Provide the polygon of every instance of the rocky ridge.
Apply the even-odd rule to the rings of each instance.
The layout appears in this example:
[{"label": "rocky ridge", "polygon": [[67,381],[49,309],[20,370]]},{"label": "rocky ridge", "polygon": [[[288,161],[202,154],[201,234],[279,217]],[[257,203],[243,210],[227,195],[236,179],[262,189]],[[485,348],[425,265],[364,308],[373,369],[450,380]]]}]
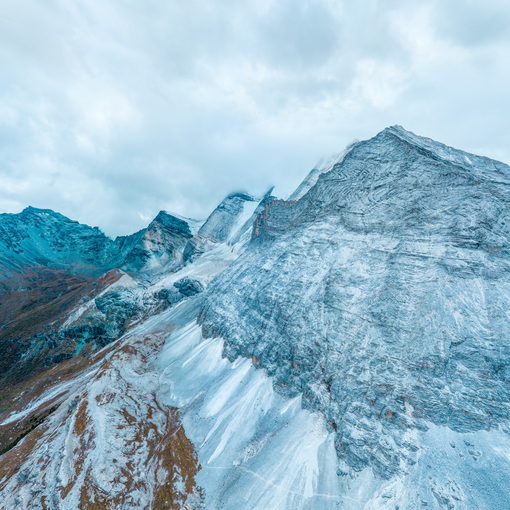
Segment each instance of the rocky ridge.
[{"label": "rocky ridge", "polygon": [[251,357],[274,378],[278,390],[289,396],[302,394],[306,407],[322,412],[336,436],[337,454],[349,467],[359,471],[369,465],[379,476],[390,477],[418,460],[418,446],[405,431],[428,428],[428,424],[444,425],[458,432],[507,428],[510,415],[510,325],[508,319],[510,279],[510,167],[498,162],[459,151],[392,126],[366,142],[356,143],[341,161],[319,177],[316,184],[297,201],[271,201],[257,218],[249,248],[209,286],[200,320],[206,334],[225,338],[225,355],[232,360],[239,356]]},{"label": "rocky ridge", "polygon": [[[505,509],[510,474],[509,383],[509,166],[454,149],[393,126],[367,141],[354,143],[339,159],[315,169],[289,200],[276,200],[269,191],[260,201],[240,192],[228,196],[199,229],[163,215],[155,224],[125,241],[126,253],[136,248],[128,270],[115,269],[103,286],[89,291],[81,302],[70,295],[53,326],[56,332],[73,331],[69,345],[80,352],[14,387],[0,416],[0,509],[148,508],[267,509],[425,510]],[[101,330],[112,337],[104,343]]]}]

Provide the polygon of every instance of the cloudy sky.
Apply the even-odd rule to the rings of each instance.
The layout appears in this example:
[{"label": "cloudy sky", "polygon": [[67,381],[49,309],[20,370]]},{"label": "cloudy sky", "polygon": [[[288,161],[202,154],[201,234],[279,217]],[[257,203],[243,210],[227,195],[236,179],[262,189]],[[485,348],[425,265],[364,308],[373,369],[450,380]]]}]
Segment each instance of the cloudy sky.
[{"label": "cloudy sky", "polygon": [[0,212],[17,212],[27,205],[55,209],[74,219],[101,227],[108,235],[126,234],[144,226],[161,208],[197,218],[204,217],[227,192],[243,189],[258,195],[273,183],[280,197],[289,193],[321,156],[337,152],[354,139],[369,138],[388,125],[399,124],[415,132],[473,152],[510,162],[510,3],[506,0],[399,1],[395,0],[185,0],[2,0],[0,4]]}]

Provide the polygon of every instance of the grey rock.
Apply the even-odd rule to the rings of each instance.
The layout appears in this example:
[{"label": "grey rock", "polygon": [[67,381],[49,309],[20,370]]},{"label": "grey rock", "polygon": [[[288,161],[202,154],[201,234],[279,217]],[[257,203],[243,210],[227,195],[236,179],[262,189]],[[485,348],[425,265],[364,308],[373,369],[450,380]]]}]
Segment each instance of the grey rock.
[{"label": "grey rock", "polygon": [[338,456],[357,471],[369,465],[378,476],[389,477],[416,460],[416,446],[403,439],[405,431],[415,428],[425,431],[429,422],[461,432],[495,428],[510,418],[510,327],[507,312],[510,307],[510,168],[503,163],[472,155],[415,135],[397,126],[387,129],[368,141],[356,143],[341,162],[319,177],[315,185],[297,201],[271,200],[256,219],[250,244],[239,259],[209,285],[200,318],[205,334],[225,338],[225,355],[232,360],[238,356],[255,357],[259,366],[273,376],[278,390],[290,396],[302,394],[304,406],[322,412],[335,433]]},{"label": "grey rock", "polygon": [[197,280],[188,277],[184,277],[173,284],[175,288],[177,288],[179,292],[183,295],[187,297],[195,295],[203,291],[204,289],[203,285]]},{"label": "grey rock", "polygon": [[171,305],[173,305],[185,299],[185,296],[181,293],[180,292],[175,290],[170,290],[167,296],[167,302]]}]

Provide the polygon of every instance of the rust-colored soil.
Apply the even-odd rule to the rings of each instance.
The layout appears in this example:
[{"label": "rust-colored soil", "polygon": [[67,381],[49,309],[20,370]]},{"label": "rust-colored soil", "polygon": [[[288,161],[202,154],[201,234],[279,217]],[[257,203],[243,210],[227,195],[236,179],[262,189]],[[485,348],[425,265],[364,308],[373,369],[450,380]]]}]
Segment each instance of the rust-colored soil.
[{"label": "rust-colored soil", "polygon": [[[11,410],[20,410],[51,387],[51,382],[68,380],[90,368],[92,363],[98,363],[98,369],[91,372],[89,382],[94,381],[95,387],[104,379],[104,391],[91,398],[85,386],[76,405],[68,407],[69,411],[52,414],[63,401],[65,393],[45,402],[23,419],[0,430],[0,437],[9,450],[0,457],[0,492],[10,480],[15,480],[14,490],[23,484],[22,466],[35,462],[42,474],[50,461],[47,454],[40,456],[39,451],[52,451],[53,440],[67,427],[76,439],[70,459],[73,475],[65,484],[58,487],[59,498],[63,501],[73,493],[78,496],[81,510],[116,510],[120,508],[139,508],[131,499],[133,494],[145,493],[149,496],[147,510],[178,510],[190,503],[190,497],[199,504],[204,498],[195,480],[200,467],[193,447],[180,423],[178,408],[163,407],[152,393],[140,397],[128,380],[123,380],[124,392],[120,393],[110,384],[112,372],[117,373],[120,367],[127,363],[141,376],[150,368],[152,358],[162,345],[161,337],[147,336],[116,342],[100,353],[96,353],[88,359],[69,360],[30,380],[30,385]],[[119,466],[112,485],[123,489],[107,493],[96,484],[90,459],[97,447],[94,423],[89,408],[92,404],[108,407],[112,437],[121,438],[121,450],[127,462]],[[118,404],[119,400],[136,402],[136,416]],[[40,493],[38,501],[43,508],[51,508],[47,494]],[[151,483],[139,473],[152,472]],[[144,461],[140,466],[140,453]]]}]

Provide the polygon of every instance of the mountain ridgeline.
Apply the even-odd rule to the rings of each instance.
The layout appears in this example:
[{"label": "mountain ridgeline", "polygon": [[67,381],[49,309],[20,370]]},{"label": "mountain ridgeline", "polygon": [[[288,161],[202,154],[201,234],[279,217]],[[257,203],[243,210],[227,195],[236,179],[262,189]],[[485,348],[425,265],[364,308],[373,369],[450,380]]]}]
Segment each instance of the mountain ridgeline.
[{"label": "mountain ridgeline", "polygon": [[462,431],[496,428],[510,418],[510,324],[508,319],[510,272],[510,219],[509,168],[502,163],[460,152],[393,126],[366,142],[358,143],[298,201],[273,201],[256,220],[251,250],[234,262],[209,288],[200,319],[206,333],[224,337],[227,357],[252,356],[280,383],[279,390],[288,395],[302,394],[306,406],[324,413],[337,438],[338,455],[355,470],[370,465],[382,476],[389,476],[399,469],[403,456],[416,462],[416,444],[404,434],[408,428],[423,427],[427,421]]},{"label": "mountain ridgeline", "polygon": [[160,212],[145,230],[115,240],[51,211],[28,208],[18,215],[0,214],[1,370],[9,389],[0,394],[0,490],[0,508],[39,509],[110,508],[266,509],[498,510],[508,507],[510,466],[510,166],[464,152],[393,126],[316,166],[289,199],[277,199],[271,190],[259,199],[245,193],[230,193],[203,223]]},{"label": "mountain ridgeline", "polygon": [[114,240],[108,237],[97,228],[78,223],[50,210],[28,207],[18,214],[0,214],[0,263],[3,268],[1,277],[8,275],[10,271],[20,271],[29,266],[42,266],[73,270],[77,273],[98,275],[115,268],[136,272],[145,269],[164,266],[175,267],[182,262],[183,248],[187,241],[193,237],[192,226],[187,221],[162,211],[156,217],[147,227],[131,235],[118,237]]}]

